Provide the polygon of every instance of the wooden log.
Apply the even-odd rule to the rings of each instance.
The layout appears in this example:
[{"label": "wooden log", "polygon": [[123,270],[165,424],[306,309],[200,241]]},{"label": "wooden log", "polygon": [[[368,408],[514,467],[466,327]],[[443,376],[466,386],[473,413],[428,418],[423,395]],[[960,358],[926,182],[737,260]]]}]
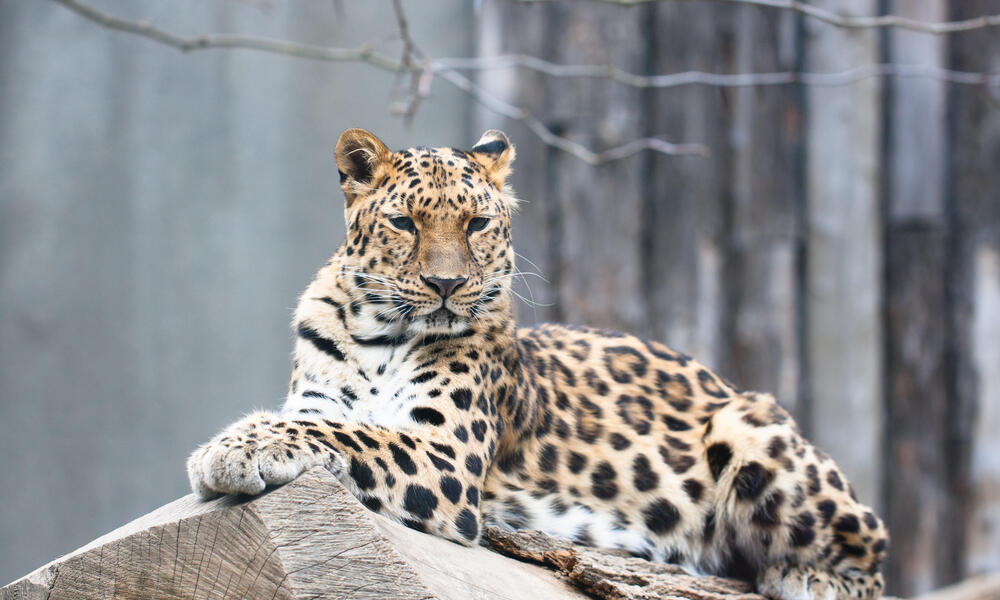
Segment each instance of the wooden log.
[{"label": "wooden log", "polygon": [[753,593],[750,583],[710,576],[693,576],[677,565],[651,562],[629,556],[623,552],[600,550],[584,547],[534,531],[523,531],[507,533],[491,528],[485,534],[493,548],[507,555],[545,565],[555,569],[593,597],[611,600],[652,600],[662,598],[686,598],[692,600],[764,600],[763,596]]},{"label": "wooden log", "polygon": [[483,599],[542,598],[560,600],[579,600],[590,595],[619,598],[686,597],[704,600],[759,600],[744,583],[712,577],[692,577],[673,566],[622,556],[621,552],[587,549],[534,532],[505,534],[492,529],[488,537],[505,554],[557,568],[558,576],[538,565],[511,559],[483,547],[470,548],[414,531],[367,510],[324,468],[314,468],[290,484],[257,497],[226,497],[204,503],[190,494],[132,522],[0,589],[0,600],[179,599],[243,599],[402,598]]},{"label": "wooden log", "polygon": [[913,600],[1000,600],[1000,574],[992,573],[977,576],[943,588],[918,596]]},{"label": "wooden log", "polygon": [[558,581],[542,568],[512,561],[482,548],[468,548],[405,528],[365,509],[328,471],[318,467],[286,486],[253,499],[228,497],[203,503],[190,494],[112,532],[7,586],[0,593],[1,600],[34,599],[148,598],[152,599],[317,598],[505,598],[529,596],[574,599],[583,597],[566,583]]}]

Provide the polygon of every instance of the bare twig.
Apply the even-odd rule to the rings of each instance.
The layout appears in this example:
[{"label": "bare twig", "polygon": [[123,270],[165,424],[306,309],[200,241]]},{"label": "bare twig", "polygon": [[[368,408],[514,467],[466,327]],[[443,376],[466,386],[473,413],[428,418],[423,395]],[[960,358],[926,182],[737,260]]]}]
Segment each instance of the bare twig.
[{"label": "bare twig", "polygon": [[[393,73],[415,74],[416,96],[426,95],[433,72],[428,67],[410,66],[377,53],[366,47],[355,49],[321,47],[246,36],[219,34],[184,37],[157,28],[147,23],[137,23],[109,15],[75,0],[53,0],[89,19],[108,28],[149,38],[183,51],[188,51],[218,48],[242,48],[317,60],[344,62],[364,62]],[[576,142],[555,134],[527,110],[510,104],[487,93],[470,80],[454,70],[438,67],[441,78],[467,94],[475,101],[493,112],[522,122],[546,144],[571,154],[590,164],[595,165],[625,158],[646,150],[672,155],[708,155],[707,147],[699,144],[673,144],[657,138],[644,138],[598,153]],[[408,38],[411,56],[419,51],[413,44],[402,12],[397,12],[405,48]]]},{"label": "bare twig", "polygon": [[[530,56],[514,55],[485,58],[453,58],[416,60],[421,54],[410,35],[408,22],[399,0],[393,0],[400,34],[404,47],[402,59],[395,60],[374,50],[370,45],[354,48],[333,48],[244,35],[214,34],[185,37],[155,27],[146,22],[136,22],[109,15],[76,0],[52,0],[107,28],[148,38],[185,52],[210,49],[246,49],[330,62],[360,62],[410,78],[410,98],[403,115],[412,118],[422,99],[428,96],[432,79],[435,75],[467,94],[476,102],[495,113],[523,123],[544,143],[573,155],[593,166],[625,158],[646,150],[669,155],[709,155],[708,149],[702,144],[674,144],[655,137],[642,138],[598,153],[577,142],[556,134],[526,109],[509,103],[489,93],[457,71],[518,67],[530,69],[556,77],[604,77],[637,87],[662,88],[694,84],[728,87],[798,83],[821,86],[846,85],[866,78],[886,76],[924,77],[962,84],[1000,85],[1000,75],[952,71],[927,65],[874,64],[835,73],[802,73],[794,72],[719,74],[692,71],[672,74],[648,76],[636,75],[613,66],[581,65],[561,65]],[[742,1],[772,6],[771,0],[722,0],[732,2]],[[646,2],[651,0],[619,0],[623,4]]]},{"label": "bare twig", "polygon": [[248,49],[317,60],[337,62],[362,62],[390,72],[399,72],[403,69],[401,63],[375,51],[367,46],[356,48],[336,48],[278,40],[253,36],[229,34],[208,34],[191,37],[180,36],[157,28],[145,22],[136,22],[109,15],[75,0],[53,0],[86,18],[108,28],[149,38],[186,52],[207,49]]},{"label": "bare twig", "polygon": [[[930,34],[946,34],[963,32],[990,27],[1000,26],[1000,15],[986,15],[958,21],[942,22],[927,22],[891,14],[878,16],[845,16],[796,0],[717,0],[724,2],[790,10],[840,28],[857,29],[892,27]],[[657,2],[663,0],[592,0],[597,2],[625,6],[635,6]],[[517,0],[524,3],[552,2],[558,0]]]},{"label": "bare twig", "polygon": [[401,63],[405,72],[403,76],[407,81],[408,92],[405,101],[399,104],[403,107],[397,112],[407,123],[411,122],[416,113],[422,98],[420,94],[420,82],[421,76],[418,69],[415,57],[417,50],[414,42],[410,34],[409,25],[402,4],[402,0],[392,0],[393,7],[397,22],[398,32],[403,45],[403,50],[401,58]]},{"label": "bare twig", "polygon": [[1000,85],[1000,74],[988,74],[948,70],[930,65],[889,63],[862,65],[845,71],[826,73],[816,73],[789,71],[765,73],[745,73],[725,74],[690,71],[648,76],[635,74],[611,65],[563,65],[528,55],[502,55],[493,57],[467,58],[445,58],[435,60],[435,68],[439,70],[482,71],[511,68],[522,68],[558,78],[606,78],[628,86],[643,88],[668,88],[689,85],[701,85],[723,87],[782,85],[797,83],[816,86],[842,86],[873,77],[919,77],[960,84],[983,85]]},{"label": "bare twig", "polygon": [[403,9],[401,0],[393,0],[393,6],[397,21],[399,33],[404,46],[402,60],[403,65],[411,70],[414,66],[415,45],[409,32],[409,27],[407,18]]},{"label": "bare twig", "polygon": [[592,165],[597,165],[626,158],[645,150],[649,150],[669,155],[690,155],[705,156],[710,155],[707,147],[701,144],[675,144],[653,137],[639,139],[601,152],[595,152],[578,143],[554,133],[526,109],[512,105],[488,93],[469,79],[454,70],[443,70],[439,73],[442,78],[469,95],[475,101],[495,113],[523,123],[546,144],[564,151]]}]

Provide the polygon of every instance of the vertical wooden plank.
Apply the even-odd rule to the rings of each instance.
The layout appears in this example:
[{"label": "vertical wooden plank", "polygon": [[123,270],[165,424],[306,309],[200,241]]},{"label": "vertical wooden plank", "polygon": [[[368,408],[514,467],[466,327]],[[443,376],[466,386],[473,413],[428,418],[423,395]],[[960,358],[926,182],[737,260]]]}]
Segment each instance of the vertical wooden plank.
[{"label": "vertical wooden plank", "polygon": [[[618,161],[594,167],[564,153],[550,155],[549,170],[555,181],[546,202],[556,202],[561,221],[560,262],[553,265],[559,273],[557,293],[565,321],[645,333],[646,313],[642,291],[643,263],[640,235],[643,218],[642,204],[645,194],[645,153]],[[642,90],[599,79],[548,80],[548,91],[552,104],[547,115],[560,124],[561,134],[598,151],[617,146],[646,135],[648,124],[641,110]],[[651,7],[623,8],[595,3],[572,5],[559,16],[559,26],[553,29],[557,63],[614,64],[627,71],[643,72],[647,59],[647,27]]]},{"label": "vertical wooden plank", "polygon": [[[882,426],[881,241],[879,196],[880,104],[878,80],[867,80],[848,86],[833,88],[808,87],[806,93],[806,207],[807,239],[806,308],[808,337],[806,351],[811,387],[811,428],[814,442],[835,456],[863,501],[878,504]],[[876,34],[869,30],[847,30],[805,19],[805,70],[819,72],[841,71],[857,65],[879,62]],[[851,15],[872,15],[878,11],[876,0],[822,0],[816,6]]]},{"label": "vertical wooden plank", "polygon": [[[998,431],[996,412],[1000,402],[1000,386],[997,381],[1000,364],[996,359],[997,331],[1000,327],[997,307],[998,270],[996,264],[1000,241],[1000,93],[994,88],[953,88],[949,92],[949,113],[951,117],[950,189],[952,238],[948,285],[952,292],[951,304],[954,396],[949,421],[948,455],[952,480],[950,490],[959,500],[965,527],[957,526],[964,535],[964,552],[958,553],[962,575],[1000,569],[1000,471],[995,450]],[[981,30],[949,38],[949,65],[952,69],[994,73],[1000,70],[1000,42],[995,31]],[[997,11],[996,1],[972,0],[949,4],[949,19],[960,19]]]},{"label": "vertical wooden plank", "polygon": [[[727,132],[731,121],[727,105],[730,93],[715,87],[687,86],[651,91],[646,108],[652,132],[673,141],[694,141],[706,144],[712,151],[710,158],[651,156],[648,183],[643,206],[643,258],[645,262],[645,289],[649,310],[652,335],[730,376],[725,338],[728,308],[725,274],[727,256],[731,154]],[[702,3],[656,3],[651,36],[651,72],[672,73],[691,69],[725,73],[731,66],[733,47],[733,13],[732,8]]]},{"label": "vertical wooden plank", "polygon": [[[711,158],[647,156],[648,168],[636,174],[632,162],[595,169],[561,152],[545,148],[518,123],[506,123],[520,150],[513,180],[524,202],[515,236],[520,252],[542,268],[550,284],[534,283],[534,296],[554,306],[520,310],[521,322],[550,318],[622,327],[661,339],[704,360],[745,386],[775,391],[790,406],[799,400],[799,325],[797,316],[799,240],[796,200],[800,185],[795,158],[801,134],[801,117],[794,88],[732,90],[695,86],[643,93],[606,81],[562,81],[523,71],[485,73],[478,81],[492,93],[528,108],[561,133],[598,148],[646,134],[658,134],[672,140],[705,142],[714,150]],[[710,5],[656,4],[650,25],[641,28],[642,14],[632,10],[587,5],[538,7],[493,3],[483,6],[479,51],[482,56],[519,51],[565,64],[612,64],[637,72],[772,70],[795,67],[795,15],[755,9],[736,11]],[[498,126],[496,117],[480,110],[481,127]],[[608,33],[606,21],[614,21],[626,34]],[[641,115],[650,124],[644,132],[632,115]]]},{"label": "vertical wooden plank", "polygon": [[[732,129],[733,173],[730,180],[732,205],[729,279],[732,299],[732,324],[729,348],[732,379],[743,387],[771,392],[799,418],[804,416],[800,400],[802,377],[800,361],[801,349],[799,262],[801,258],[801,181],[798,157],[802,142],[802,117],[798,88],[790,86],[738,87],[732,94]],[[797,67],[797,18],[793,13],[742,6],[738,11],[733,72],[771,72],[793,70]]]},{"label": "vertical wooden plank", "polygon": [[970,498],[971,510],[968,517],[966,546],[963,550],[964,560],[963,576],[997,571],[1000,567],[1000,342],[1000,246],[983,244],[976,253],[972,294],[973,310],[971,324],[970,357],[978,378],[978,400],[977,415],[973,424],[970,463]]},{"label": "vertical wooden plank", "polygon": [[[887,103],[886,177],[890,179],[888,215],[893,222],[925,220],[941,223],[945,213],[943,194],[947,169],[947,125],[946,106],[948,83],[930,78],[897,77],[885,80]],[[946,37],[899,29],[892,29],[887,32],[887,60],[901,64],[916,64],[944,67]],[[923,0],[919,2],[904,0],[890,0],[888,8],[891,13],[918,20],[933,22],[947,20],[947,2],[943,0]]]},{"label": "vertical wooden plank", "polygon": [[948,258],[947,233],[942,226],[902,224],[891,227],[887,235],[887,277],[886,368],[889,373],[888,398],[888,419],[891,424],[888,435],[886,518],[892,535],[892,550],[886,576],[892,593],[908,596],[929,591],[942,581],[941,574],[952,561],[949,555],[958,550],[949,541],[954,519],[954,503],[949,493],[949,466],[945,452],[950,395],[947,386],[947,302],[944,273]]},{"label": "vertical wooden plank", "polygon": [[[521,271],[537,273],[541,276],[526,276],[515,282],[515,290],[540,305],[532,307],[520,301],[517,306],[518,321],[524,324],[545,321],[561,321],[563,316],[561,304],[556,294],[560,273],[554,266],[561,263],[561,216],[557,203],[551,200],[554,175],[549,162],[556,151],[542,144],[530,130],[519,122],[501,117],[478,104],[474,110],[475,129],[482,131],[493,128],[505,130],[518,151],[511,180],[521,204],[513,224],[514,245],[518,254],[517,265]],[[555,25],[560,7],[549,3],[529,4],[502,2],[484,2],[478,13],[477,53],[481,58],[521,52],[551,61],[555,51],[555,39],[547,33]],[[548,116],[549,98],[546,76],[533,71],[504,69],[484,71],[477,74],[477,83],[490,94],[528,109],[550,126],[558,125]]]},{"label": "vertical wooden plank", "polygon": [[[569,322],[641,332],[646,322],[642,283],[640,232],[645,154],[595,167],[560,151],[548,148],[522,126],[508,123],[518,149],[514,183],[525,203],[515,224],[519,252],[543,269],[547,285],[530,279],[536,300],[553,303],[553,307],[521,308],[520,317],[524,324],[550,317]],[[600,4],[554,5],[542,7],[515,5],[484,9],[485,28],[505,33],[481,35],[480,52],[486,55],[507,52],[527,53],[564,64],[613,64],[630,71],[643,71],[647,55],[645,28],[649,7],[630,9]],[[642,112],[635,110],[642,98],[641,90],[599,79],[541,77],[520,72],[518,77],[492,82],[489,74],[480,79],[489,90],[526,108],[561,135],[598,151],[645,136],[646,127]],[[479,120],[484,126],[498,120],[484,113]],[[525,259],[519,265],[524,270],[535,270]],[[537,292],[547,286],[549,293]]]},{"label": "vertical wooden plank", "polygon": [[[962,527],[954,527],[954,516],[960,508],[951,489],[950,465],[947,456],[948,424],[953,391],[949,383],[949,337],[947,274],[950,257],[947,213],[944,201],[946,134],[946,84],[930,79],[896,78],[886,81],[886,233],[886,360],[887,384],[886,475],[883,487],[887,510],[885,516],[892,535],[892,550],[886,570],[888,585],[894,594],[911,595],[924,592],[956,579]],[[888,61],[944,66],[944,38],[894,29],[887,34]],[[922,20],[939,21],[946,17],[944,0],[917,3],[895,0],[888,5],[891,12]]]}]

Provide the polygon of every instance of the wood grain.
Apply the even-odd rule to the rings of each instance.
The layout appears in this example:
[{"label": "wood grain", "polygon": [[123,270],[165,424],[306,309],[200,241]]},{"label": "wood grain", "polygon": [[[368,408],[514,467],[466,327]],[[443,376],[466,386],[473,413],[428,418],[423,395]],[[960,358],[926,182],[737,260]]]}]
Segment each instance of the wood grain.
[{"label": "wood grain", "polygon": [[[619,552],[584,548],[534,532],[504,534],[492,530],[488,539],[509,558],[483,547],[470,548],[411,530],[366,510],[328,471],[317,467],[290,484],[255,498],[226,498],[204,503],[189,495],[144,516],[43,567],[0,590],[1,600],[116,599],[269,599],[378,598],[467,600],[508,600],[522,598],[581,600],[586,594],[619,598],[686,597],[701,600],[760,600],[749,593],[747,584],[711,577],[703,578],[687,575],[677,567],[624,556]],[[530,555],[534,543],[539,556]]]},{"label": "wood grain", "polygon": [[468,548],[406,528],[368,511],[325,469],[314,469],[288,485],[255,498],[224,498],[204,503],[188,495],[124,526],[0,589],[1,600],[28,599],[219,599],[380,598],[509,599],[541,594],[545,598],[578,599],[582,595],[541,568],[507,559],[484,548]]}]

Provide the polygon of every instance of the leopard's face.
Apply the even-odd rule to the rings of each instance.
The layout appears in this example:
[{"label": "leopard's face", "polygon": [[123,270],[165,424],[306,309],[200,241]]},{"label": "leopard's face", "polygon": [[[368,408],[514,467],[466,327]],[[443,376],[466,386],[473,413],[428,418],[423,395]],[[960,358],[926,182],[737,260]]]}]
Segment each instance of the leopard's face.
[{"label": "leopard's face", "polygon": [[347,239],[343,252],[343,270],[350,284],[378,310],[373,316],[383,324],[396,324],[414,332],[458,332],[474,321],[508,309],[510,283],[514,269],[514,253],[511,245],[510,222],[513,199],[503,182],[513,151],[505,137],[497,132],[468,152],[447,148],[418,148],[393,153],[371,146],[373,138],[366,132],[338,145],[338,161],[348,199],[346,213]]}]

